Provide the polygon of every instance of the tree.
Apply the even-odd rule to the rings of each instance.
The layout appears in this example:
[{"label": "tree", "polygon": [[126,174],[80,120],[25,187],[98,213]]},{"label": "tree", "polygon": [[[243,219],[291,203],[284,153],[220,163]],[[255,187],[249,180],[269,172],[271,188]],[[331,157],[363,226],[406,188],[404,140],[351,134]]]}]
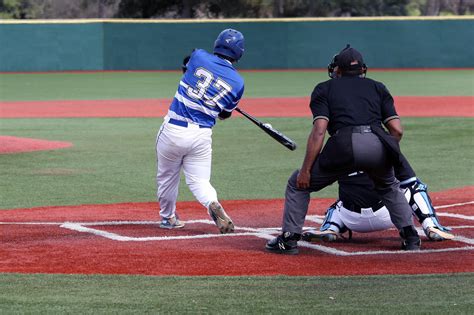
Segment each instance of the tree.
[{"label": "tree", "polygon": [[0,0],[0,18],[26,19],[97,18],[141,18],[145,19],[154,18],[249,18],[272,17],[315,17],[338,16],[384,16],[468,14],[474,11],[474,0],[231,0],[91,0]]},{"label": "tree", "polygon": [[114,16],[117,9],[118,4],[121,0],[97,0],[93,1],[83,0],[0,0],[0,18],[27,19],[48,19],[87,18],[110,17]]},{"label": "tree", "polygon": [[31,18],[31,12],[29,2],[28,0],[0,0],[0,18],[5,18],[20,19]]},{"label": "tree", "polygon": [[431,1],[427,1],[426,4],[424,11],[425,15],[431,16],[435,15],[439,15],[441,5],[441,1],[439,0],[429,0]]},{"label": "tree", "polygon": [[[180,17],[180,12],[182,9],[184,1],[162,0],[121,0],[119,5],[118,12],[116,16],[122,18],[147,18],[170,17]],[[186,5],[191,5],[196,1],[192,0],[188,0]]]}]

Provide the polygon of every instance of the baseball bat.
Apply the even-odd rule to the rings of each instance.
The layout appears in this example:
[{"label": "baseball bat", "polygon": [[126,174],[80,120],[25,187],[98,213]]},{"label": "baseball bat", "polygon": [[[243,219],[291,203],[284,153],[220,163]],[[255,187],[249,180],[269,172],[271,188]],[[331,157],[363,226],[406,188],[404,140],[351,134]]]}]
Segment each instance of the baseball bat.
[{"label": "baseball bat", "polygon": [[279,131],[264,123],[254,117],[253,116],[237,107],[236,106],[235,110],[251,121],[274,139],[283,145],[290,150],[295,150],[297,146],[295,142]]}]

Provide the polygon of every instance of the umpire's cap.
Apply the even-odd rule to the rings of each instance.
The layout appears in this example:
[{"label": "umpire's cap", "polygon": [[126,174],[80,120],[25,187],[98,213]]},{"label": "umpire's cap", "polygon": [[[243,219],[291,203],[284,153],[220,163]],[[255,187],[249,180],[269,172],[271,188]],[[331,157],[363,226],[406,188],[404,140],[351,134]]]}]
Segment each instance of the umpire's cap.
[{"label": "umpire's cap", "polygon": [[342,70],[355,70],[360,69],[366,67],[361,53],[355,49],[348,44],[343,50],[341,50],[335,59],[335,64]]}]

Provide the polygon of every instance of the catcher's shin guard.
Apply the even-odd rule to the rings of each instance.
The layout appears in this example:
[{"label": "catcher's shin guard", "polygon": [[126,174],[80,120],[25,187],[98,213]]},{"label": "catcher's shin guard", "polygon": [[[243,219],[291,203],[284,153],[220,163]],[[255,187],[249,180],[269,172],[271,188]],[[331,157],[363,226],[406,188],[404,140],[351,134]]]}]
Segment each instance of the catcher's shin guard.
[{"label": "catcher's shin guard", "polygon": [[327,209],[324,220],[318,232],[313,230],[302,233],[302,239],[309,242],[318,241],[331,242],[335,241],[340,238],[344,238],[342,234],[349,230],[349,239],[353,238],[352,237],[352,232],[344,225],[337,212],[338,200]]},{"label": "catcher's shin guard", "polygon": [[338,200],[334,203],[327,209],[324,220],[320,228],[320,232],[324,232],[329,230],[335,232],[339,236],[346,232],[349,232],[349,239],[353,238],[352,237],[352,231],[346,227],[339,215],[337,207],[340,207],[340,203],[342,204],[340,200]]},{"label": "catcher's shin guard", "polygon": [[406,185],[401,186],[402,188],[406,188],[405,195],[412,209],[414,215],[422,225],[426,235],[429,239],[434,240],[452,239],[453,235],[449,233],[450,229],[441,225],[436,214],[435,208],[433,206],[430,198],[427,192],[427,185],[417,179],[417,180]]},{"label": "catcher's shin guard", "polygon": [[320,231],[325,231],[329,229],[337,233],[344,229],[344,226],[342,226],[336,222],[333,222],[332,219],[333,215],[336,210],[337,204],[340,201],[337,201],[331,205],[326,211],[324,220],[320,228]]}]

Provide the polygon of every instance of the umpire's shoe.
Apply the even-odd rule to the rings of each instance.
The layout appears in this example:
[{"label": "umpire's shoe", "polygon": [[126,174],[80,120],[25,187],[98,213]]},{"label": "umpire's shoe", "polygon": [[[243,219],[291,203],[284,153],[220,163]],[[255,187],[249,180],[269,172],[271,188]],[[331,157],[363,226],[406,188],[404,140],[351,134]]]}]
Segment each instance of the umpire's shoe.
[{"label": "umpire's shoe", "polygon": [[413,251],[420,250],[421,246],[421,240],[414,226],[407,226],[402,228],[399,232],[402,239],[402,250],[409,250]]},{"label": "umpire's shoe", "polygon": [[281,254],[295,255],[298,254],[297,242],[301,239],[301,234],[292,233],[288,232],[285,232],[270,241],[268,241],[265,247],[267,251],[274,253]]}]

